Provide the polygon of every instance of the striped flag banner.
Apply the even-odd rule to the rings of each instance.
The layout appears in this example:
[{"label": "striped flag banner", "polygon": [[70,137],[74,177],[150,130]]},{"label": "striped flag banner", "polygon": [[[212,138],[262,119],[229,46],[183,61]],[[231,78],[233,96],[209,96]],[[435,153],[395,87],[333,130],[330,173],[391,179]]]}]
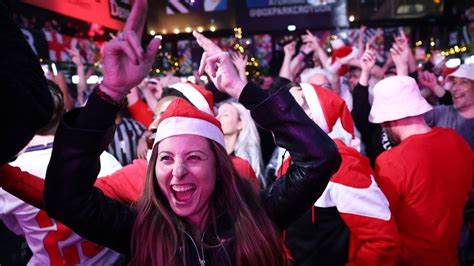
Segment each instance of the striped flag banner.
[{"label": "striped flag banner", "polygon": [[179,14],[186,14],[191,12],[193,8],[193,4],[195,4],[195,0],[168,0],[167,3],[166,8],[166,12],[168,15]]}]

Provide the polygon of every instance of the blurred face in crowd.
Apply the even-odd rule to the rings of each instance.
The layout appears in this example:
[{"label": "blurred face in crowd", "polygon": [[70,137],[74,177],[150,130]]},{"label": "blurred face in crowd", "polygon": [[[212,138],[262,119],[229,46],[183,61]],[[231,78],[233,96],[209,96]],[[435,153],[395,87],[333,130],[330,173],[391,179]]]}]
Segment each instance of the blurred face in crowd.
[{"label": "blurred face in crowd", "polygon": [[453,77],[452,84],[450,91],[451,91],[454,107],[459,111],[464,111],[470,108],[474,108],[474,81],[466,78]]},{"label": "blurred face in crowd", "polygon": [[158,155],[155,170],[157,180],[160,188],[167,199],[171,208],[177,216],[184,218],[193,225],[199,226],[208,213],[210,199],[216,184],[216,159],[209,140],[203,137],[195,135],[177,135],[162,140],[158,145]]},{"label": "blurred face in crowd", "polygon": [[296,101],[303,109],[308,116],[308,117],[312,118],[311,112],[305,98],[302,88],[298,86],[295,86],[290,89],[290,92],[295,99]]},{"label": "blurred face in crowd", "polygon": [[332,88],[332,86],[329,80],[326,75],[317,73],[311,76],[307,81],[308,83],[315,84],[326,89],[331,90]]},{"label": "blurred face in crowd", "polygon": [[349,88],[351,92],[352,92],[355,87],[358,83],[360,78],[361,73],[361,69],[357,68],[355,68],[351,71],[350,71],[348,79],[349,84]]},{"label": "blurred face in crowd", "polygon": [[263,76],[262,81],[262,83],[261,88],[265,90],[271,89],[270,88],[273,82],[273,78],[270,76]]},{"label": "blurred face in crowd", "polygon": [[219,107],[216,118],[220,121],[224,135],[235,135],[239,134],[239,133],[242,128],[242,122],[239,115],[237,110],[235,107],[228,103],[224,103]]},{"label": "blurred face in crowd", "polygon": [[146,86],[154,95],[157,99],[160,99],[162,94],[162,87],[159,80],[155,78],[150,78],[147,82]]},{"label": "blurred face in crowd", "polygon": [[178,97],[174,96],[168,96],[159,100],[156,106],[156,108],[154,114],[155,115],[154,118],[153,122],[150,124],[149,129],[154,130],[152,129],[156,129],[159,121],[161,117],[170,104],[176,99],[178,99]]}]

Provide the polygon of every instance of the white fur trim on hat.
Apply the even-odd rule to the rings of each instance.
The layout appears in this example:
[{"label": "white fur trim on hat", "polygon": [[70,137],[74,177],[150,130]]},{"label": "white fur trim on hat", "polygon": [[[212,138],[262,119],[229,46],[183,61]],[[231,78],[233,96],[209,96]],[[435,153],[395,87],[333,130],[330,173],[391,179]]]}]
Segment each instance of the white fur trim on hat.
[{"label": "white fur trim on hat", "polygon": [[329,127],[323,111],[318,97],[315,89],[311,84],[305,83],[303,83],[299,85],[302,89],[307,103],[311,112],[312,119],[324,132],[329,133]]},{"label": "white fur trim on hat", "polygon": [[224,136],[221,130],[215,125],[207,121],[201,119],[195,118],[174,116],[167,118],[160,122],[158,126],[154,142],[154,145],[160,141],[171,136],[188,134],[201,136],[215,141],[221,145],[221,146],[225,147],[224,140]]},{"label": "white fur trim on hat", "polygon": [[345,44],[343,40],[339,38],[336,39],[332,41],[331,40],[331,45],[332,49],[339,49],[346,45]]},{"label": "white fur trim on hat", "polygon": [[209,104],[203,95],[198,91],[194,88],[189,88],[192,86],[191,85],[184,83],[177,83],[170,86],[168,87],[170,87],[177,90],[183,94],[196,108],[209,114],[214,116],[214,113],[210,108]]}]

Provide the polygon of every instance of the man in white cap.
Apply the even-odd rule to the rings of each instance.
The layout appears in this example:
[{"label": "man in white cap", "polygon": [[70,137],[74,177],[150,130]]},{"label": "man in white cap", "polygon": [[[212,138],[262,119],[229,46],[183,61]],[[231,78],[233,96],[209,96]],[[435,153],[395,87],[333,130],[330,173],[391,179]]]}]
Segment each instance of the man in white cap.
[{"label": "man in white cap", "polygon": [[390,150],[384,152],[377,158],[375,166],[376,180],[382,190],[389,200],[390,208],[397,222],[401,243],[401,247],[398,262],[404,265],[458,265],[457,248],[461,230],[463,209],[467,197],[471,189],[472,178],[472,166],[471,149],[464,139],[452,129],[430,128],[425,122],[423,114],[433,109],[421,95],[415,80],[407,76],[394,76],[384,79],[375,85],[373,105],[369,117],[370,122],[382,124],[393,144],[399,144]]},{"label": "man in white cap", "polygon": [[474,63],[470,64],[463,64],[454,72],[447,76],[446,81],[450,86],[450,91],[452,95],[453,102],[452,106],[441,105],[434,107],[433,111],[429,112],[424,116],[429,125],[434,127],[453,128],[470,144],[472,150],[474,150]]}]

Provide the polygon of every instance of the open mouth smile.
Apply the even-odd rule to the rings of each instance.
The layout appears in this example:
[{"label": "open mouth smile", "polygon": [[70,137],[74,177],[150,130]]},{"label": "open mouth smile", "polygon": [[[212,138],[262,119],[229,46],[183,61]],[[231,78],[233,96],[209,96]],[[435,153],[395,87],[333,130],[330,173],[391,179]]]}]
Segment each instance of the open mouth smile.
[{"label": "open mouth smile", "polygon": [[176,184],[170,186],[171,190],[172,193],[175,199],[178,203],[183,204],[188,203],[193,196],[197,188],[194,184]]}]

